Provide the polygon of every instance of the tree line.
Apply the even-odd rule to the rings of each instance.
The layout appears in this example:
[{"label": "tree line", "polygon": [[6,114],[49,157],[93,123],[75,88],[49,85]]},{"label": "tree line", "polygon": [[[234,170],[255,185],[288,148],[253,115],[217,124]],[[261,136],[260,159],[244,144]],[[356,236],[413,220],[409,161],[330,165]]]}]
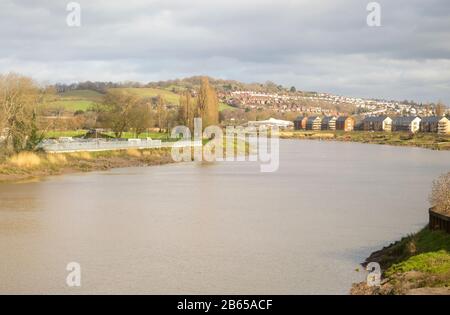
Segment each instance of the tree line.
[{"label": "tree line", "polygon": [[97,126],[109,129],[115,133],[116,137],[120,138],[125,131],[132,131],[138,135],[151,128],[158,127],[160,132],[167,132],[177,125],[183,125],[193,129],[193,124],[194,118],[198,117],[202,118],[203,126],[216,125],[219,123],[219,101],[216,93],[214,89],[209,83],[208,79],[204,78],[198,91],[186,91],[181,94],[178,108],[174,110],[168,108],[165,100],[162,96],[158,96],[150,100],[141,98],[131,93],[120,90],[111,90],[107,92],[102,103],[97,105],[95,110],[98,111]]},{"label": "tree line", "polygon": [[[121,138],[125,132],[133,132],[138,136],[150,129],[156,128],[161,132],[167,132],[177,125],[184,125],[193,128],[194,117],[202,117],[203,127],[219,123],[219,102],[216,92],[206,77],[202,79],[199,89],[193,91],[185,90],[180,97],[180,106],[170,109],[162,95],[149,99],[140,97],[126,90],[108,89],[104,95],[103,100],[95,104],[86,112],[75,113],[74,117],[83,116],[90,128],[100,128],[112,131],[117,138]],[[0,149],[4,152],[17,152],[23,150],[34,150],[43,139],[46,131],[52,123],[43,113],[46,98],[55,93],[55,87],[41,87],[31,78],[12,73],[5,75],[0,75]]]}]

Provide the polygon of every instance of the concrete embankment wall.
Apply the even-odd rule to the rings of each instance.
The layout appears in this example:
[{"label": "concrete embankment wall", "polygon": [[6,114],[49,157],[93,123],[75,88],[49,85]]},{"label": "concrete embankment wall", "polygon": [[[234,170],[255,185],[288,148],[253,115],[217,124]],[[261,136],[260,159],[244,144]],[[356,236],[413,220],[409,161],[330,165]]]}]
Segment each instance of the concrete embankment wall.
[{"label": "concrete embankment wall", "polygon": [[48,153],[59,153],[82,152],[110,151],[113,150],[140,149],[149,149],[170,148],[174,146],[183,147],[189,147],[200,146],[203,144],[198,141],[189,141],[167,142],[162,142],[159,140],[126,141],[125,141],[113,141],[95,140],[86,142],[80,141],[56,142],[49,142],[41,144],[41,148]]}]

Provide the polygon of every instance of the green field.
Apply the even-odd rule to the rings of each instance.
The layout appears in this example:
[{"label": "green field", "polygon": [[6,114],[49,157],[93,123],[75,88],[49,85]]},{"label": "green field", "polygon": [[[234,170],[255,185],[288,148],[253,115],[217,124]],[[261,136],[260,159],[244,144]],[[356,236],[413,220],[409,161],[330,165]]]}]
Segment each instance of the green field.
[{"label": "green field", "polygon": [[220,104],[219,102],[219,111],[222,111],[227,109],[231,110],[235,110],[236,108],[227,104],[221,102]]},{"label": "green field", "polygon": [[[72,113],[78,110],[86,111],[93,105],[102,101],[104,95],[98,92],[91,90],[74,90],[72,91],[68,91],[60,94],[45,103],[44,107],[50,109],[57,109],[61,108]],[[116,88],[110,90],[118,90],[134,94],[143,98],[148,98],[162,96],[168,104],[179,105],[179,99],[180,95],[166,89],[146,88]],[[219,107],[219,111],[222,111],[226,109],[234,110],[236,108],[220,102]]]},{"label": "green field", "polygon": [[89,109],[95,102],[86,100],[57,100],[59,101],[55,101],[45,104],[49,108],[55,108],[53,109],[63,108],[64,110],[74,112],[78,110],[82,110],[85,111]]},{"label": "green field", "polygon": [[115,89],[110,89],[113,90],[119,90],[128,92],[137,95],[141,97],[151,97],[162,96],[165,100],[167,102],[170,104],[179,105],[179,95],[170,91],[162,89],[148,88],[117,88]]},{"label": "green field", "polygon": [[50,100],[45,103],[44,108],[51,109],[57,109],[61,108],[67,111],[72,112],[79,110],[87,111],[92,105],[101,101],[103,97],[101,93],[91,90],[72,90],[74,91],[69,91],[59,94],[54,98]]},{"label": "green field", "polygon": [[60,98],[67,100],[73,99],[74,100],[85,100],[96,101],[98,102],[102,100],[103,96],[104,95],[96,91],[90,90],[74,90],[72,91],[68,91],[60,94]]},{"label": "green field", "polygon": [[[44,106],[47,108],[55,109],[62,108],[67,111],[74,112],[78,110],[86,111],[94,104],[102,101],[103,97],[103,94],[92,90],[75,90],[69,91],[60,94],[55,98],[47,102]],[[141,97],[155,97],[160,95],[170,104],[179,105],[179,95],[167,90],[148,88],[118,88],[110,90],[118,90],[125,91],[129,93],[132,93]]]}]

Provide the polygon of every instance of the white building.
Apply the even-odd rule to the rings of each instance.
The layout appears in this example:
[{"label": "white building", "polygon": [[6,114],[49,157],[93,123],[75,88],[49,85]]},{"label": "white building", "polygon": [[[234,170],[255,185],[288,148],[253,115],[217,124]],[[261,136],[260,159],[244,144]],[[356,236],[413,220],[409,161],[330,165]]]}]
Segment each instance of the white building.
[{"label": "white building", "polygon": [[284,120],[280,120],[273,118],[268,119],[270,120],[256,121],[250,121],[248,122],[248,126],[252,126],[259,127],[257,126],[274,127],[279,127],[280,129],[284,129],[293,128],[293,122]]}]

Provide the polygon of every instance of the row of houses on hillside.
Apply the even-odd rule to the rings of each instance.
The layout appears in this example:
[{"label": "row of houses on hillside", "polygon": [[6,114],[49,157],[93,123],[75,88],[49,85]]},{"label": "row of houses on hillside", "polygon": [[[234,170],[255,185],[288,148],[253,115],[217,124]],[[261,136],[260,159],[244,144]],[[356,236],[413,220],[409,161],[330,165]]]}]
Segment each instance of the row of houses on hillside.
[{"label": "row of houses on hillside", "polygon": [[315,131],[322,130],[334,130],[351,131],[355,130],[372,131],[383,131],[387,132],[396,131],[406,131],[415,133],[419,131],[426,132],[430,132],[442,134],[450,134],[450,121],[448,118],[435,116],[421,118],[417,116],[396,117],[392,118],[388,116],[373,116],[367,117],[362,120],[351,116],[341,116],[337,117],[331,116],[327,116],[323,117],[319,116],[298,116],[293,123],[296,130],[311,130]]}]

